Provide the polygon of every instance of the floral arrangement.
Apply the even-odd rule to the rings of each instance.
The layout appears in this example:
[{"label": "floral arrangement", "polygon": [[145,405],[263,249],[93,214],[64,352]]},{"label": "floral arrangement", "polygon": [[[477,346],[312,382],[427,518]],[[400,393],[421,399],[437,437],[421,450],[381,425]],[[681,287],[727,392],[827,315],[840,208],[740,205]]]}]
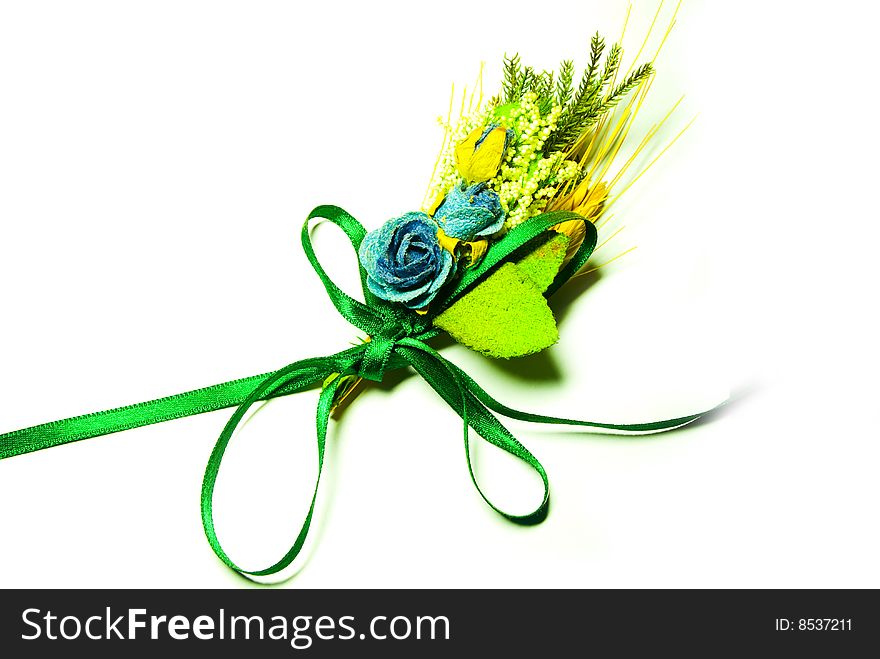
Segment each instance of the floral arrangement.
[{"label": "floral arrangement", "polygon": [[[505,58],[502,89],[484,102],[481,75],[470,96],[462,95],[460,116],[452,118],[452,101],[445,121],[443,141],[421,209],[395,217],[370,233],[352,216],[336,206],[319,206],[308,215],[301,234],[303,250],[339,313],[367,335],[365,341],[330,356],[306,358],[270,372],[153,400],[0,434],[0,459],[124,430],[230,407],[235,409],[213,449],[205,471],[201,496],[201,515],[206,536],[217,557],[234,570],[256,578],[279,574],[297,557],[309,532],[323,464],[326,435],[331,413],[361,380],[379,381],[390,370],[412,367],[462,418],[468,468],[479,495],[497,512],[516,523],[537,523],[547,515],[550,482],[542,465],[501,423],[496,415],[532,422],[571,425],[614,432],[657,432],[685,425],[703,414],[626,425],[554,417],[515,410],[496,400],[463,371],[432,348],[429,341],[444,331],[461,343],[492,358],[512,358],[541,351],[558,340],[557,326],[546,300],[567,281],[588,271],[587,260],[619,231],[598,242],[599,229],[606,232],[611,205],[648,167],[623,180],[664,122],[654,125],[632,151],[622,151],[655,74],[652,61],[621,73],[622,48],[595,35],[591,41],[588,62],[579,77],[572,61],[563,61],[557,72],[538,71],[514,57]],[[231,560],[217,539],[213,511],[214,487],[227,446],[252,406],[260,401],[305,391],[321,383],[317,413],[318,475],[311,504],[300,531],[289,550],[275,564],[260,570],[244,569]],[[544,497],[531,513],[505,513],[482,492],[470,463],[470,431],[528,464],[544,483]],[[320,217],[338,226],[347,235],[360,262],[363,302],[340,291],[317,258],[310,237],[310,221]]]},{"label": "floral arrangement", "polygon": [[[367,286],[378,298],[431,316],[433,324],[467,346],[491,357],[512,358],[544,350],[558,340],[555,322],[543,295],[559,270],[574,256],[587,234],[583,222],[559,222],[519,251],[516,259],[489,275],[469,292],[448,305],[443,299],[467,269],[477,267],[489,249],[510,231],[549,211],[571,211],[600,227],[612,200],[611,192],[649,139],[645,140],[610,180],[606,180],[648,89],[654,69],[650,61],[628,72],[618,81],[623,51],[618,43],[606,49],[605,41],[597,34],[591,39],[589,61],[577,82],[574,61],[564,60],[557,71],[539,71],[523,65],[518,55],[504,59],[503,89],[484,103],[482,96],[482,72],[466,106],[463,94],[461,115],[454,122],[450,116],[443,122],[444,139],[421,210],[393,218],[367,235],[359,250],[360,262],[367,274]],[[611,115],[626,98],[631,99],[615,123]]]}]

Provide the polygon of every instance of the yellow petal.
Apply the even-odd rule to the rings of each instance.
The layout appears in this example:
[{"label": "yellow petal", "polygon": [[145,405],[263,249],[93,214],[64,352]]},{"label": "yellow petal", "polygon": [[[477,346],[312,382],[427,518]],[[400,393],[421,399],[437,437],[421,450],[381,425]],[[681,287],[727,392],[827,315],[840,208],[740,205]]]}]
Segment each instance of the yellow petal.
[{"label": "yellow petal", "polygon": [[475,183],[484,182],[494,177],[499,169],[504,152],[504,148],[506,140],[506,129],[498,127],[491,131],[480,144],[479,147],[475,147],[476,143],[483,131],[478,129],[469,134],[467,138],[455,148],[455,159],[456,165],[462,175],[467,181]]},{"label": "yellow petal", "polygon": [[469,265],[474,265],[480,261],[487,251],[488,245],[488,240],[481,240],[477,241],[465,243],[470,247],[470,254]]},{"label": "yellow petal", "polygon": [[501,164],[506,140],[506,129],[499,127],[490,132],[476,150],[471,163],[471,172],[470,181],[475,182],[484,182],[495,176]]},{"label": "yellow petal", "polygon": [[571,194],[557,197],[548,204],[546,210],[549,211],[572,211]]},{"label": "yellow petal", "polygon": [[589,192],[589,181],[585,179],[576,187],[571,196],[571,203],[573,209],[581,205],[587,197]]},{"label": "yellow petal", "polygon": [[589,219],[593,219],[597,217],[601,211],[608,194],[607,186],[603,181],[592,188],[584,200],[574,208],[575,212]]},{"label": "yellow petal", "polygon": [[[467,255],[469,259],[468,267],[477,263],[483,256],[487,250],[489,242],[485,239],[471,242],[466,242],[446,235],[442,228],[438,228],[437,235],[437,239],[441,247],[451,253],[455,258],[459,258],[459,251],[463,255]],[[458,247],[462,247],[461,251]]]},{"label": "yellow petal", "polygon": [[470,133],[465,139],[455,147],[454,154],[455,165],[464,176],[464,170],[469,166],[470,160],[474,153],[476,143],[482,133],[482,129],[478,128]]},{"label": "yellow petal", "polygon": [[441,247],[445,249],[455,256],[456,256],[456,249],[461,241],[459,239],[447,236],[443,230],[438,228],[437,235],[437,239]]},{"label": "yellow petal", "polygon": [[589,182],[585,180],[578,184],[572,192],[556,199],[548,206],[547,210],[566,210],[575,212],[589,219],[595,219],[601,211],[608,194],[608,189],[605,183],[601,182],[592,187],[589,186]]},{"label": "yellow petal", "polygon": [[555,199],[552,203],[548,205],[548,210],[559,210],[572,211],[582,203],[588,192],[589,184],[586,179],[578,184],[566,194]]}]

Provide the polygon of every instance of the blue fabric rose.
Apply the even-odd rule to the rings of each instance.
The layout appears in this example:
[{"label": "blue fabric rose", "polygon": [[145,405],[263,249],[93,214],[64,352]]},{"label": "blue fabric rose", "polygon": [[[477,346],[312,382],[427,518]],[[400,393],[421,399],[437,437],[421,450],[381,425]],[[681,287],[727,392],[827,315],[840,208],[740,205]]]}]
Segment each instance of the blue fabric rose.
[{"label": "blue fabric rose", "polygon": [[489,188],[486,183],[479,183],[467,186],[463,183],[454,187],[434,213],[434,218],[440,225],[448,236],[465,241],[472,241],[476,238],[483,238],[496,233],[503,227],[505,216],[498,194]]},{"label": "blue fabric rose", "polygon": [[429,304],[453,272],[453,255],[439,244],[437,237],[438,226],[426,214],[419,212],[410,212],[386,222],[382,227],[367,234],[361,244],[359,251],[360,261],[367,273],[367,284],[370,291],[378,297],[389,301],[401,303],[412,309],[420,309]]}]

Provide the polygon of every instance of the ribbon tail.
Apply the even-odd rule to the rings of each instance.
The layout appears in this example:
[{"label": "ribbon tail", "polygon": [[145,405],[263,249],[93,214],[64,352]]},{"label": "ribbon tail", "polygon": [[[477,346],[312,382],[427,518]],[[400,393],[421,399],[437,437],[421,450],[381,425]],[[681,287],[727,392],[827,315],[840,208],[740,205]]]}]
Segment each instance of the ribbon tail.
[{"label": "ribbon tail", "polygon": [[682,427],[719,408],[723,403],[711,409],[692,414],[674,418],[649,422],[626,424],[617,424],[562,418],[520,411],[505,405],[494,398],[483,389],[469,376],[455,364],[447,362],[464,382],[466,387],[488,408],[506,417],[527,422],[579,426],[606,430],[623,434],[635,434],[660,432]]},{"label": "ribbon tail", "polygon": [[260,385],[284,373],[294,366],[308,376],[309,385],[333,372],[340,372],[352,363],[363,350],[363,346],[356,346],[331,356],[306,359],[274,372],[253,376],[148,401],[50,422],[14,431],[0,435],[0,459],[7,458],[73,442],[194,415],[242,405],[256,389],[262,390],[260,400],[288,395],[303,390],[289,380],[269,389],[260,389]]},{"label": "ribbon tail", "polygon": [[[102,435],[106,435],[144,426],[235,406],[241,404],[252,390],[272,374],[262,374],[149,401],[46,423],[0,435],[0,459],[7,458]],[[293,393],[288,389],[282,388],[270,394],[274,397]]]},{"label": "ribbon tail", "polygon": [[[549,482],[543,466],[498,420],[490,411],[518,420],[531,422],[580,426],[622,433],[646,433],[666,431],[686,425],[714,410],[658,421],[629,424],[616,424],[561,418],[520,411],[502,404],[491,396],[460,368],[443,357],[424,342],[413,339],[404,339],[399,342],[398,352],[441,396],[462,418],[464,423],[464,440],[469,472],[472,480],[480,495],[493,510],[514,522],[528,524],[538,523],[546,517],[549,505]],[[524,461],[536,471],[541,478],[544,486],[544,496],[540,505],[530,513],[523,515],[515,515],[498,508],[483,492],[475,475],[471,460],[468,427],[472,428],[484,439]]]}]

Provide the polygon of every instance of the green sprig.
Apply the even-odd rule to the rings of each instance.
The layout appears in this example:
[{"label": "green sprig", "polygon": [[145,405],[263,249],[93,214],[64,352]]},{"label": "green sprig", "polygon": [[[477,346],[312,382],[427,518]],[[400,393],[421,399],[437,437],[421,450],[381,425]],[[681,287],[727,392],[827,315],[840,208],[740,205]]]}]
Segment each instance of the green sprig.
[{"label": "green sprig", "polygon": [[574,92],[573,86],[574,72],[574,64],[572,60],[564,60],[560,66],[559,77],[556,87],[556,95],[555,100],[558,105],[565,107],[570,103]]},{"label": "green sprig", "polygon": [[511,57],[504,56],[504,65],[503,96],[505,102],[511,102],[518,100],[520,87],[519,81],[521,76],[521,63],[519,54],[515,54]]},{"label": "green sprig", "polygon": [[537,95],[542,114],[549,112],[554,103],[562,108],[555,130],[545,143],[543,153],[547,154],[569,148],[577,138],[617,105],[619,101],[651,76],[655,70],[650,63],[642,64],[620,84],[614,85],[622,60],[622,47],[616,43],[606,50],[606,42],[597,32],[590,40],[589,62],[576,88],[574,84],[574,63],[570,60],[565,60],[560,64],[558,78],[553,72],[545,71],[538,73],[531,67],[522,65],[519,55],[504,58],[503,100],[508,103],[517,102],[529,91]]}]

